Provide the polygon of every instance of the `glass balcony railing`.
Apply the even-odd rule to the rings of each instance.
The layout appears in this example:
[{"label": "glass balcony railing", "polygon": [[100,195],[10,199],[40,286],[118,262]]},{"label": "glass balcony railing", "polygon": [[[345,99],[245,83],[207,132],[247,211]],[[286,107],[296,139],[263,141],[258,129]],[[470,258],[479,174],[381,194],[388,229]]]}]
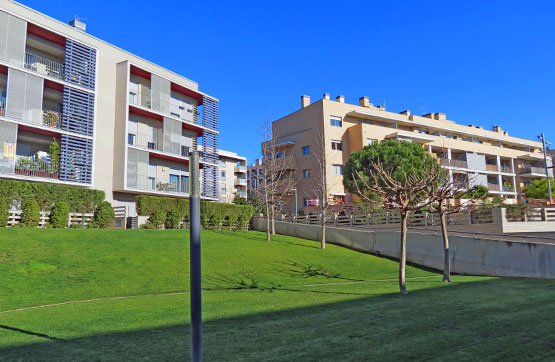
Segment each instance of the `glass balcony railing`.
[{"label": "glass balcony railing", "polygon": [[239,165],[235,165],[235,172],[246,172],[246,166]]},{"label": "glass balcony railing", "polygon": [[137,184],[136,188],[141,190],[162,192],[174,194],[189,194],[189,182],[188,177],[181,176],[181,179],[178,178],[174,180],[164,181],[157,181],[155,177],[150,177],[143,175],[138,175],[137,180]]},{"label": "glass balcony railing", "polygon": [[65,65],[46,58],[26,52],[25,55],[25,68],[38,73],[44,75],[59,79],[64,81],[64,71]]},{"label": "glass balcony railing", "polygon": [[236,178],[234,179],[235,183],[235,184],[242,185],[246,185],[246,179],[240,178]]},{"label": "glass balcony railing", "polygon": [[541,167],[533,166],[529,166],[521,169],[520,174],[536,174],[545,175],[545,168]]},{"label": "glass balcony railing", "polygon": [[163,101],[153,102],[150,91],[139,94],[131,92],[129,95],[129,104],[143,107],[166,114],[171,117],[181,120],[198,124],[199,114],[193,105],[181,106],[171,102]]}]

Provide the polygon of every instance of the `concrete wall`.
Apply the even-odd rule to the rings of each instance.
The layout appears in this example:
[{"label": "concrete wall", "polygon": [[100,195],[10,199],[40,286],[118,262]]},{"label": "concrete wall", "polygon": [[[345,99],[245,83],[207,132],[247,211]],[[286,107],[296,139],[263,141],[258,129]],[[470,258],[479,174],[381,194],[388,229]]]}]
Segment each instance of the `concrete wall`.
[{"label": "concrete wall", "polygon": [[[460,274],[495,276],[546,278],[555,278],[555,244],[537,244],[484,239],[458,236],[450,236],[451,264],[452,272]],[[357,250],[397,258],[399,254],[400,232],[392,232],[370,231],[329,227],[326,232],[327,236],[327,242],[348,247]],[[441,270],[443,266],[443,241],[441,235],[432,235],[423,233],[409,232],[407,244],[407,260],[412,263]],[[320,240],[321,227],[314,225],[275,222],[276,233],[314,240]],[[265,231],[265,220],[260,218],[253,218],[253,226],[255,230]]]}]

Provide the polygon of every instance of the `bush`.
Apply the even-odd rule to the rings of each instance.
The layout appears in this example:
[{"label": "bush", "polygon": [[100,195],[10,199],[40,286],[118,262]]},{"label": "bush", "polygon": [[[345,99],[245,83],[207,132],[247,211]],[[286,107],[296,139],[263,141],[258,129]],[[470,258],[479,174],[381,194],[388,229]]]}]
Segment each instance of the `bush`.
[{"label": "bush", "polygon": [[142,229],[158,229],[158,227],[152,223],[151,222],[147,222],[145,223],[138,228]]},{"label": "bush", "polygon": [[9,211],[10,205],[7,199],[1,197],[0,202],[0,227],[6,227],[8,222],[9,216]]},{"label": "bush", "polygon": [[160,228],[164,223],[166,218],[166,213],[163,212],[165,211],[159,210],[155,210],[150,216],[148,220],[148,223],[152,224],[156,229]]},{"label": "bush", "polygon": [[69,207],[66,202],[62,201],[58,201],[54,206],[51,211],[50,220],[52,227],[57,228],[63,228],[67,227],[69,219]]},{"label": "bush", "polygon": [[30,200],[26,200],[23,211],[21,222],[22,225],[28,227],[37,227],[39,223],[40,219],[40,209],[37,201],[33,199],[28,199]]},{"label": "bush", "polygon": [[75,229],[79,228],[83,228],[83,225],[80,223],[72,223],[70,226],[70,228]]},{"label": "bush", "polygon": [[68,204],[70,212],[93,212],[105,198],[105,193],[99,190],[87,189],[74,186],[42,183],[24,181],[8,180],[0,180],[0,198],[4,198],[10,202],[14,201],[21,204],[24,200],[32,198],[36,200],[41,210],[49,211],[54,206],[56,202],[64,201]]},{"label": "bush", "polygon": [[103,228],[108,228],[112,223],[115,218],[114,212],[110,203],[104,200],[97,208],[94,213],[92,225],[96,227]]},{"label": "bush", "polygon": [[166,197],[162,197],[143,195],[138,195],[136,198],[136,203],[137,211],[138,215],[145,216],[150,216],[156,211],[160,210],[165,215],[171,211],[179,211],[185,218],[189,218],[189,210],[190,208],[188,199],[181,199]]},{"label": "bush", "polygon": [[184,219],[184,218],[183,214],[179,211],[169,211],[166,216],[165,223],[166,230],[167,229],[178,229],[180,224]]}]

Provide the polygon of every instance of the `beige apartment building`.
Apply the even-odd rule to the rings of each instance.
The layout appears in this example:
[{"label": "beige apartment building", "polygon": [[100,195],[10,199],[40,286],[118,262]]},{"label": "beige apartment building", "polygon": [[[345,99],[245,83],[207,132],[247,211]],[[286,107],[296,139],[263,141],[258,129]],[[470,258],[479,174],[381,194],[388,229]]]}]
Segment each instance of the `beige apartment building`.
[{"label": "beige apartment building", "polygon": [[[68,25],[13,1],[3,0],[0,4],[0,148],[0,177],[4,178],[71,185],[104,190],[107,198],[114,206],[128,206],[128,215],[135,216],[135,196],[139,194],[179,197],[189,197],[189,152],[203,146],[201,161],[202,197],[207,200],[219,200],[218,153],[218,100],[199,90],[197,83],[103,41],[88,34],[84,23],[74,20]],[[55,139],[61,149],[59,165],[50,161],[49,146]],[[174,55],[168,49],[168,56]]]},{"label": "beige apartment building", "polygon": [[[302,96],[300,109],[272,123],[274,142],[279,151],[278,156],[290,158],[291,169],[299,181],[297,189],[298,205],[308,211],[320,201],[313,198],[311,190],[315,175],[318,170],[314,153],[325,151],[328,197],[336,205],[352,205],[351,195],[343,188],[343,166],[351,154],[369,144],[389,139],[401,140],[420,144],[438,160],[449,172],[450,177],[455,177],[460,173],[469,175],[469,186],[482,185],[488,187],[490,196],[498,195],[507,199],[510,204],[522,199],[522,189],[534,179],[545,177],[545,171],[541,143],[511,136],[498,125],[490,131],[479,126],[458,124],[451,120],[443,113],[432,113],[422,116],[414,115],[407,111],[396,113],[386,111],[384,107],[371,104],[368,97],[361,97],[358,104],[346,104],[344,96],[339,96],[333,101],[328,94],[313,104],[308,96]],[[285,211],[293,213],[295,201],[292,196]]]}]

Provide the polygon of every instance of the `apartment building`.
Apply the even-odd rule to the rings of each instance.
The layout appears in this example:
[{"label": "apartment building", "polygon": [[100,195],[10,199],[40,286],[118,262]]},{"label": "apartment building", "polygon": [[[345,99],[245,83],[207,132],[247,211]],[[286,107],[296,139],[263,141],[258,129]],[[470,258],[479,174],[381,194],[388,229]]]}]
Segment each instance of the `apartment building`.
[{"label": "apartment building", "polygon": [[[309,96],[301,96],[301,109],[271,123],[275,142],[278,149],[277,156],[290,158],[291,170],[299,181],[297,188],[298,205],[310,212],[319,202],[310,191],[318,168],[315,153],[325,154],[328,197],[336,205],[352,205],[352,197],[343,187],[343,166],[351,154],[369,144],[389,139],[401,140],[420,144],[438,160],[442,166],[448,170],[451,178],[461,174],[469,175],[469,187],[480,185],[488,187],[490,196],[499,195],[514,203],[522,198],[522,189],[534,179],[545,177],[541,143],[511,136],[499,126],[489,130],[473,125],[462,125],[448,119],[444,113],[432,113],[421,116],[411,114],[409,110],[398,113],[388,112],[384,107],[371,104],[368,97],[361,97],[358,104],[347,104],[343,96],[339,96],[333,101],[327,93],[322,99],[312,104]],[[290,199],[286,211],[292,212],[295,202]]]},{"label": "apartment building", "polygon": [[[107,199],[116,205],[129,206],[129,215],[134,216],[134,199],[137,194],[145,194],[178,197],[189,197],[189,152],[202,145],[202,198],[209,200],[219,200],[218,155],[218,100],[200,91],[197,83],[87,34],[85,24],[75,19],[68,25],[15,2],[5,0],[0,3],[0,143],[3,151],[0,155],[0,177],[5,178],[72,185],[103,190]],[[59,144],[59,161],[56,149]],[[174,55],[168,49],[168,56]]]},{"label": "apartment building", "polygon": [[[240,156],[234,152],[219,149],[217,152],[218,154],[218,173],[219,185],[218,183],[219,202],[228,203],[233,203],[236,196],[238,196],[247,199],[247,161],[246,157]],[[199,146],[199,152],[203,150],[202,146]]]}]

